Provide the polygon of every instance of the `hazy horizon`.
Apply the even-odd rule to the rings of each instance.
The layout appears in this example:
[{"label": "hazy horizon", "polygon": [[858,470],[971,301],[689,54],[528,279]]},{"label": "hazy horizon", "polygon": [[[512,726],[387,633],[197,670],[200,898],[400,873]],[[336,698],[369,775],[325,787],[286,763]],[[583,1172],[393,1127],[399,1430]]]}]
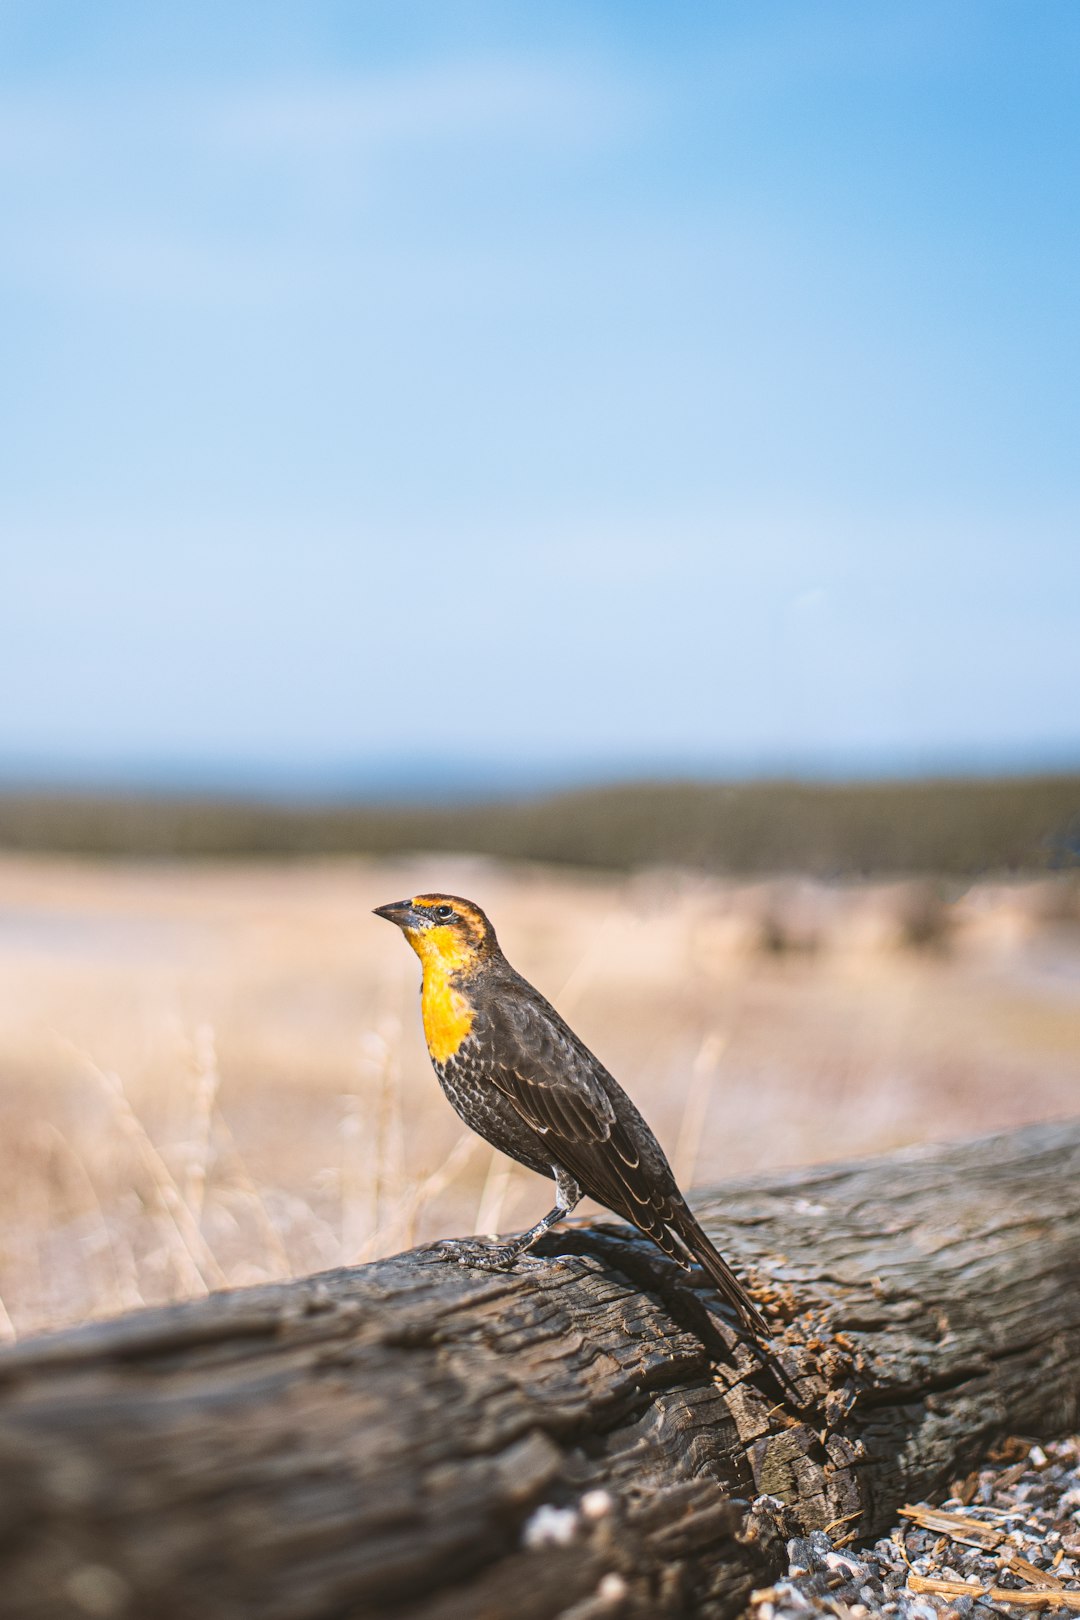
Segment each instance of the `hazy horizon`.
[{"label": "hazy horizon", "polygon": [[939,756],[885,757],[861,752],[845,758],[611,760],[602,764],[580,760],[518,760],[508,764],[491,758],[388,757],[315,762],[198,760],[139,756],[127,759],[0,759],[0,793],[213,798],[311,803],[468,803],[644,784],[686,783],[743,785],[758,782],[867,785],[924,781],[1033,779],[1080,775],[1080,750],[1066,749],[1057,754],[983,755],[949,749]]}]

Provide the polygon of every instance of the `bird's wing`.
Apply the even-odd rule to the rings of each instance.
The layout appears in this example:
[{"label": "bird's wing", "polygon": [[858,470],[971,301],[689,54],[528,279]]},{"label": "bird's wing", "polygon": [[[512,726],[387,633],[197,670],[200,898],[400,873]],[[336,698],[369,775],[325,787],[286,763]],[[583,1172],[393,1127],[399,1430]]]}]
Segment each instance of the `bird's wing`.
[{"label": "bird's wing", "polygon": [[[661,1241],[673,1210],[670,1192],[654,1163],[646,1167],[625,1121],[618,1115],[600,1075],[607,1073],[543,999],[525,995],[503,998],[494,1014],[492,1080],[528,1125],[542,1137],[553,1159],[576,1179],[586,1193]],[[627,1113],[632,1120],[638,1117],[627,1097]],[[665,1163],[658,1145],[655,1152],[662,1167]]]},{"label": "bird's wing", "polygon": [[[583,1191],[645,1232],[662,1251],[684,1263],[696,1258],[751,1331],[764,1338],[770,1329],[752,1299],[691,1213],[679,1191],[659,1145],[630,1100],[546,1001],[524,984],[518,994],[501,997],[490,1015],[491,1080],[547,1147],[553,1164],[558,1164],[578,1181]],[[620,1098],[618,1111],[611,1097]]]},{"label": "bird's wing", "polygon": [[493,1080],[521,1116],[537,1132],[568,1143],[594,1144],[608,1140],[616,1121],[615,1110],[596,1074],[597,1063],[560,1020],[539,1003],[522,996],[504,1000],[493,1012]]}]

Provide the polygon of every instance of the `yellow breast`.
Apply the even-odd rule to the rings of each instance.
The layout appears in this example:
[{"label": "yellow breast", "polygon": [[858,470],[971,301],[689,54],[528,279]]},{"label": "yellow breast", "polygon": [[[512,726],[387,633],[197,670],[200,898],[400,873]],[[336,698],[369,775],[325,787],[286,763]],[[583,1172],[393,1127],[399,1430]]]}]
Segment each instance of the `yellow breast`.
[{"label": "yellow breast", "polygon": [[468,1001],[454,982],[455,977],[467,972],[474,962],[475,953],[472,941],[450,927],[437,926],[424,929],[406,929],[406,937],[421,960],[423,971],[421,1003],[424,1028],[429,1053],[434,1063],[444,1063],[453,1056],[469,1033],[475,1016]]},{"label": "yellow breast", "polygon": [[428,1050],[433,1061],[440,1064],[452,1057],[469,1034],[473,1022],[474,1014],[466,999],[450,981],[449,975],[431,964],[425,963],[421,998],[423,1023]]}]

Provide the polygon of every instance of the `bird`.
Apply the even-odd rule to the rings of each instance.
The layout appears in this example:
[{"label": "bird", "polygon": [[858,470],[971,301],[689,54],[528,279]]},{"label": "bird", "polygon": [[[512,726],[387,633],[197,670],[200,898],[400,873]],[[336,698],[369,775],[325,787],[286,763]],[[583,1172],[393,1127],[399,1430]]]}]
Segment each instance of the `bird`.
[{"label": "bird", "polygon": [[628,1095],[547,1000],[506,960],[488,917],[478,905],[452,894],[427,893],[376,907],[374,914],[398,926],[422,963],[421,1006],[427,1049],[443,1092],[466,1125],[502,1152],[555,1183],[555,1207],[532,1227],[507,1242],[453,1241],[449,1246],[462,1264],[507,1271],[555,1224],[569,1216],[585,1194],[626,1220],[687,1269],[696,1261],[748,1331],[760,1339],[771,1333],[767,1321],[691,1212],[658,1140]]}]

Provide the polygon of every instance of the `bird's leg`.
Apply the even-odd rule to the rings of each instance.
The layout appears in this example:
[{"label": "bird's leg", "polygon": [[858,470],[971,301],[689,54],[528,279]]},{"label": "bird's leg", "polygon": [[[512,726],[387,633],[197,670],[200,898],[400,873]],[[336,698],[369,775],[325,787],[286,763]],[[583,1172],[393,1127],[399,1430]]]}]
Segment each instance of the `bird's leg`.
[{"label": "bird's leg", "polygon": [[446,1258],[463,1265],[496,1271],[511,1270],[517,1260],[558,1222],[568,1216],[580,1201],[582,1194],[577,1182],[558,1166],[553,1166],[556,1189],[556,1203],[554,1208],[532,1227],[514,1237],[509,1243],[475,1243],[463,1240],[450,1240],[444,1245],[448,1251]]}]

